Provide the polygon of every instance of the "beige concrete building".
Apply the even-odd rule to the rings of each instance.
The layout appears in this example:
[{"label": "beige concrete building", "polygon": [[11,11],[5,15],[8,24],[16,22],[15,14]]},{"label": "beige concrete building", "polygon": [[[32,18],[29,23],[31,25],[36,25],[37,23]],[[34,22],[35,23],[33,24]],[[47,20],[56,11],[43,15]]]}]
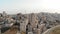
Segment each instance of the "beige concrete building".
[{"label": "beige concrete building", "polygon": [[[20,32],[21,34],[25,33],[26,34],[26,25],[28,24],[28,20],[25,16],[21,15],[20,18],[19,22],[20,20]],[[23,16],[23,17],[22,18],[22,16]]]},{"label": "beige concrete building", "polygon": [[38,17],[33,13],[29,15],[29,22],[31,23],[32,27],[33,28],[37,26],[38,22]]}]

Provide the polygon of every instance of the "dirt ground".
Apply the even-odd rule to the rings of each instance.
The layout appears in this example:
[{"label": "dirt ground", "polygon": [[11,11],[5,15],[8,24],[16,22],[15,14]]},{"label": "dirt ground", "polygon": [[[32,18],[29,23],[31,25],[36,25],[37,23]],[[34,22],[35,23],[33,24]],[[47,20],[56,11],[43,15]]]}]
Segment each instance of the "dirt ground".
[{"label": "dirt ground", "polygon": [[12,28],[2,34],[16,34],[17,32],[17,28],[13,27]]}]

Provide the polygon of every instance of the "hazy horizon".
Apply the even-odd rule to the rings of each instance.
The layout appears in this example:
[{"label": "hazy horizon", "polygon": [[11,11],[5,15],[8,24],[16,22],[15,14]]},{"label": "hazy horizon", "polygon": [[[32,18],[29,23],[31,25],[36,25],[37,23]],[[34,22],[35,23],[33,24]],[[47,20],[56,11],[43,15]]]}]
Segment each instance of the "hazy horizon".
[{"label": "hazy horizon", "polygon": [[10,14],[13,14],[21,12],[22,13],[33,13],[31,12],[36,13],[43,12],[56,13],[54,12],[60,13],[60,0],[0,0],[0,13],[3,11],[5,11]]}]

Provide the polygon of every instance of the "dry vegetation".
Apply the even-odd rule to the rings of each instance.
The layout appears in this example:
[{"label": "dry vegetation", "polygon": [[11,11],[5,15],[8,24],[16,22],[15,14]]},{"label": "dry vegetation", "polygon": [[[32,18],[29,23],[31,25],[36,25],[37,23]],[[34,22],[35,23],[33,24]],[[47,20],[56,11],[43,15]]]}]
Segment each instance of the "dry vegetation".
[{"label": "dry vegetation", "polygon": [[54,28],[56,29],[52,30],[50,34],[60,34],[60,27],[57,27],[59,28]]},{"label": "dry vegetation", "polygon": [[17,29],[14,27],[12,27],[12,28],[5,32],[4,34],[16,34],[17,33]]}]

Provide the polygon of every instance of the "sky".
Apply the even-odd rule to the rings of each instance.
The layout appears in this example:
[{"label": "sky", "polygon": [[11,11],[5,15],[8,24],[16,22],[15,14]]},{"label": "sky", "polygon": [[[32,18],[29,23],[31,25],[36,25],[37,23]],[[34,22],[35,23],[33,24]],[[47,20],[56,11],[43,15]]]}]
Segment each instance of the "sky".
[{"label": "sky", "polygon": [[0,0],[0,12],[6,11],[7,13],[11,14],[20,13],[18,12],[25,13],[30,13],[35,12],[33,13],[45,12],[56,13],[54,12],[60,13],[60,0]]}]

